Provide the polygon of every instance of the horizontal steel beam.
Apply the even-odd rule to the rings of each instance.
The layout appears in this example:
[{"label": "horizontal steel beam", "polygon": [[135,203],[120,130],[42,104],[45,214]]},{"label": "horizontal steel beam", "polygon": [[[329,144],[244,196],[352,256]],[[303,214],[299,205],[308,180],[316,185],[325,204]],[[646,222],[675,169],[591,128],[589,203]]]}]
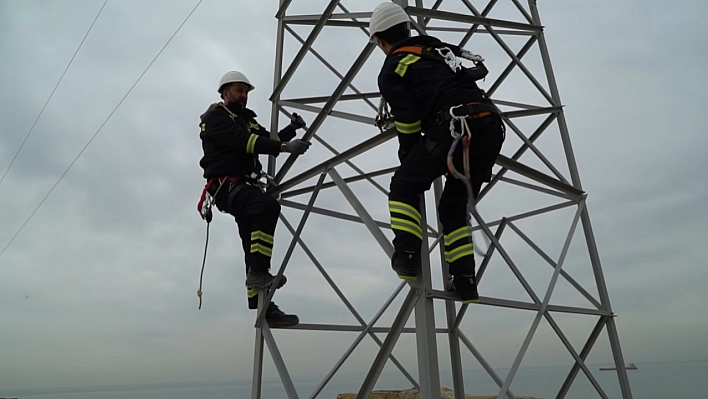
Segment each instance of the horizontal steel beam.
[{"label": "horizontal steel beam", "polygon": [[[303,14],[299,15],[284,16],[283,20],[284,22],[289,23],[303,21],[312,21],[316,22],[321,18],[321,14]],[[330,17],[331,20],[359,18],[370,18],[372,13],[373,12],[360,12],[356,13],[332,13]]]},{"label": "horizontal steel beam", "polygon": [[[361,332],[365,330],[375,333],[389,333],[392,327],[371,327],[367,329],[367,326],[355,325],[329,324],[307,323],[300,323],[291,327],[283,327],[280,329],[297,330],[319,331],[342,332]],[[401,331],[404,333],[415,333],[416,331],[414,327],[406,327]],[[436,328],[436,333],[444,334],[448,333],[446,328]],[[278,327],[269,327],[272,329],[276,329]]]},{"label": "horizontal steel beam", "polygon": [[[349,177],[344,179],[345,182],[349,183],[368,179],[392,173],[399,168],[396,166],[360,175]],[[289,198],[295,196],[305,194],[313,191],[317,186],[309,186],[300,189],[288,191],[281,194],[281,198]],[[325,189],[330,188],[336,186],[335,183],[330,181],[321,185],[321,189]]]},{"label": "horizontal steel beam", "polygon": [[562,113],[562,106],[552,106],[550,107],[538,107],[540,108],[512,111],[502,112],[502,116],[510,119],[537,115],[558,113]]},{"label": "horizontal steel beam", "polygon": [[[441,27],[435,27],[427,26],[426,29],[429,32],[450,32],[465,33],[469,32],[470,28]],[[536,33],[528,31],[506,30],[495,30],[495,33],[504,36],[532,36]],[[486,29],[481,27],[474,32],[476,33],[487,34],[491,33]]]},{"label": "horizontal steel beam", "polygon": [[[329,19],[322,24],[325,26],[348,27],[351,28],[368,28],[368,21],[338,20]],[[317,25],[318,21],[310,19],[309,16],[305,16],[309,18],[293,17],[288,17],[284,21],[289,25]]]},{"label": "horizontal steel beam", "polygon": [[370,149],[382,144],[396,136],[396,131],[394,127],[376,135],[361,143],[349,149],[337,156],[331,158],[290,179],[279,184],[277,188],[268,191],[275,194],[283,192],[321,173],[326,170],[342,163],[352,158],[365,152]]},{"label": "horizontal steel beam", "polygon": [[[524,310],[538,311],[541,307],[541,303],[524,302],[499,298],[485,297],[480,296],[480,305],[486,305],[499,307],[512,308]],[[556,305],[547,305],[548,312],[556,312],[600,316],[614,316],[611,312],[605,310]],[[459,301],[460,299],[457,294],[450,292],[438,290],[432,290],[427,296],[440,299]]]},{"label": "horizontal steel beam", "polygon": [[[334,110],[330,110],[327,114],[334,117],[347,120],[366,124],[370,126],[375,126],[375,121],[374,117],[368,117],[356,114]],[[280,101],[280,105],[284,107],[289,107],[309,112],[318,113],[322,111],[321,107],[286,101]]]},{"label": "horizontal steel beam", "polygon": [[[316,207],[313,206],[310,211],[313,213],[322,215],[343,220],[350,221],[358,223],[364,223],[358,216]],[[307,210],[307,205],[288,200],[281,200],[280,202],[281,206],[287,207],[300,210]],[[375,224],[381,228],[390,229],[390,225],[391,224],[379,221],[374,221]]]},{"label": "horizontal steel beam", "polygon": [[[281,104],[284,101],[305,104],[323,103],[327,102],[330,98],[330,96],[319,96],[317,97],[310,97],[296,98],[281,100]],[[364,99],[377,98],[381,97],[380,93],[376,92],[369,92],[371,93],[353,94],[343,94],[338,101],[360,100]]]},{"label": "horizontal steel beam", "polygon": [[523,31],[538,32],[543,32],[543,26],[489,18],[457,13],[414,7],[409,6],[405,8],[409,15],[427,17],[436,20],[442,20],[475,24],[486,26],[499,27]]}]

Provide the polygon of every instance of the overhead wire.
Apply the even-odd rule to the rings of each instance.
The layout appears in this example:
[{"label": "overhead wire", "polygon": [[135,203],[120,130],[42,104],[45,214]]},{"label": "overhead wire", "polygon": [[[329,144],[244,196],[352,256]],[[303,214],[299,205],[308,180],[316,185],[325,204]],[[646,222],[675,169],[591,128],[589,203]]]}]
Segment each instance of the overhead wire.
[{"label": "overhead wire", "polygon": [[177,34],[190,18],[204,0],[199,0],[194,7],[161,49],[148,65],[135,82],[121,99],[108,116],[70,164],[45,196],[6,245],[0,252],[0,258],[45,202],[57,186],[65,176],[100,132],[127,97],[133,90]]},{"label": "overhead wire", "polygon": [[38,115],[15,154],[7,168],[0,179],[0,186],[1,186],[7,175],[34,129],[40,119],[67,72],[90,33],[97,20],[101,14],[108,0],[105,0],[83,38],[60,77],[39,113]]}]

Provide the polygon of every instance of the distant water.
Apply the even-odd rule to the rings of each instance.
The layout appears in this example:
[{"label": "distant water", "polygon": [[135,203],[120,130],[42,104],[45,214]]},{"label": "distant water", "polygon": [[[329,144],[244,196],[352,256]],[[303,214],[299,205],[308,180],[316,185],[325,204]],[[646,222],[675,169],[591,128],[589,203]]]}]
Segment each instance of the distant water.
[{"label": "distant water", "polygon": [[[0,388],[0,397],[16,397],[20,399],[221,399],[251,398],[251,382],[224,382],[135,385],[7,391]],[[706,398],[705,380],[708,376],[708,361],[690,362],[638,363],[639,370],[628,371],[634,399],[675,398]],[[511,387],[512,392],[517,395],[554,398],[567,373],[568,367],[530,367],[520,369]],[[498,388],[483,370],[467,370],[465,381],[467,393],[478,395],[490,395],[498,393]],[[599,372],[597,366],[592,366],[591,371],[609,398],[621,398],[616,373],[609,371]],[[601,397],[581,372],[566,398],[573,399],[592,399]],[[340,392],[357,392],[361,379],[342,382],[340,378],[323,390],[318,398],[334,399]],[[410,387],[406,379],[394,373],[387,373],[380,378],[376,389],[404,389]],[[263,383],[262,399],[288,399],[279,381]],[[319,381],[310,378],[306,381],[293,379],[300,398],[309,398]],[[452,386],[449,376],[442,374],[441,379],[444,386]],[[499,375],[503,377],[508,370],[498,370]]]}]

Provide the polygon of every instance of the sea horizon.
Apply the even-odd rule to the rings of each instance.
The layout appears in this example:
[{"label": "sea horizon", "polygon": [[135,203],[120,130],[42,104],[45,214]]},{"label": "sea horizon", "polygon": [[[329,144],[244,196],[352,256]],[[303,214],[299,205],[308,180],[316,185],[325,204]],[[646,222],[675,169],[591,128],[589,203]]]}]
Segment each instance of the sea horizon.
[{"label": "sea horizon", "polygon": [[[212,380],[173,382],[46,387],[11,389],[0,388],[0,398],[37,399],[99,399],[138,398],[142,399],[233,398],[249,398],[251,394],[251,379],[229,380]],[[663,398],[668,394],[674,397],[700,397],[704,392],[701,382],[708,373],[708,360],[634,362],[639,369],[627,371],[634,398]],[[520,367],[510,388],[515,395],[548,398],[555,396],[572,364],[558,366],[534,366]],[[483,369],[479,368],[464,369],[466,393],[474,395],[494,395],[499,392],[496,385]],[[338,393],[356,393],[365,375],[344,375],[336,375],[317,397],[334,399]],[[619,384],[615,371],[599,371],[599,367],[613,366],[609,363],[587,365],[591,372],[610,399],[619,397]],[[411,388],[410,382],[397,372],[384,372],[380,378],[374,390],[402,390]],[[581,371],[566,398],[580,399],[601,397]],[[309,397],[325,376],[291,376],[300,397]],[[262,399],[288,398],[276,374],[275,378],[264,378],[262,385]],[[452,382],[448,370],[440,370],[441,386],[452,388]],[[509,368],[496,368],[496,372],[503,379]]]}]

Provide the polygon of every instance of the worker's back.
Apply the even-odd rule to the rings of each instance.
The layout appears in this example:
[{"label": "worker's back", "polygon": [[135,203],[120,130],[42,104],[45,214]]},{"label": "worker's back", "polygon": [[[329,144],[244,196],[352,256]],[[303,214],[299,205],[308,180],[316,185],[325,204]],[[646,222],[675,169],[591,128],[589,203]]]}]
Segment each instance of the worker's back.
[{"label": "worker's back", "polygon": [[[414,36],[393,47],[390,54],[386,59],[379,77],[379,84],[382,88],[382,92],[401,93],[397,98],[385,98],[394,107],[403,103],[407,103],[406,108],[413,108],[415,113],[422,121],[423,130],[435,123],[435,114],[439,111],[444,111],[455,105],[473,102],[483,102],[483,94],[476,85],[475,80],[465,73],[455,73],[435,49],[446,47],[455,52],[459,52],[459,47],[442,42],[438,39],[430,36]],[[386,86],[392,84],[401,86],[388,91]],[[416,47],[417,53],[412,51]],[[392,78],[391,74],[397,75]]]}]

